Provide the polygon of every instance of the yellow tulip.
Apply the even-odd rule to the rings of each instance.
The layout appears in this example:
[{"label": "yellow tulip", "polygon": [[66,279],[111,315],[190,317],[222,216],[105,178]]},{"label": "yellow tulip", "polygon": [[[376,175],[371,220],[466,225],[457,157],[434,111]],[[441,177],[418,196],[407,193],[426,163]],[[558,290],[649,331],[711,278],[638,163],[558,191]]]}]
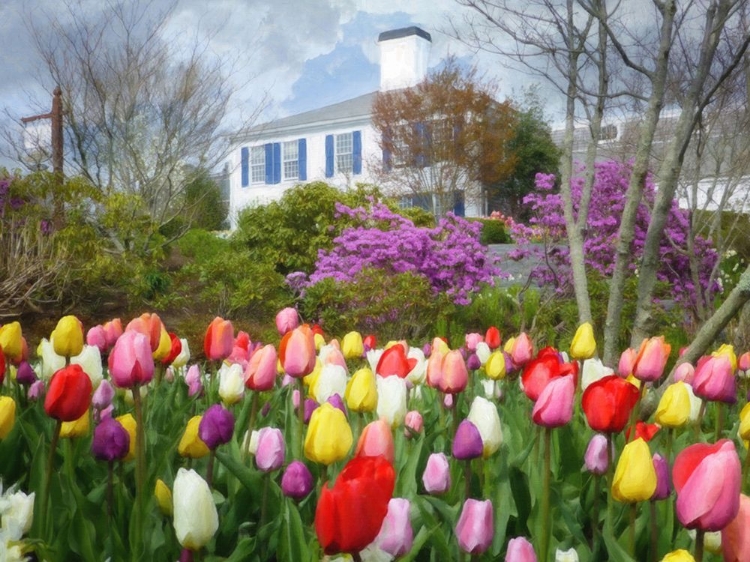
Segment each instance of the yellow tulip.
[{"label": "yellow tulip", "polygon": [[137,423],[132,414],[128,413],[115,418],[125,429],[128,433],[130,437],[129,450],[127,455],[123,459],[123,461],[129,461],[135,459],[136,443],[136,433]]},{"label": "yellow tulip", "polygon": [[675,428],[685,425],[689,420],[691,409],[691,403],[689,393],[686,384],[682,380],[668,386],[660,400],[655,415],[655,421],[662,426],[670,428]]},{"label": "yellow tulip", "polygon": [[724,356],[728,358],[732,367],[732,373],[735,373],[737,371],[738,361],[733,346],[729,344],[722,344],[719,349],[713,352],[712,356],[718,357],[720,356]]},{"label": "yellow tulip", "polygon": [[0,327],[0,347],[5,355],[11,359],[17,359],[23,354],[22,332],[20,323],[15,321]]},{"label": "yellow tulip", "polygon": [[349,381],[347,385],[344,398],[349,409],[356,412],[373,412],[377,406],[378,397],[375,374],[368,368],[364,368],[355,372]]},{"label": "yellow tulip", "polygon": [[504,352],[497,350],[492,352],[484,366],[487,377],[493,380],[500,380],[505,378],[506,372],[506,366]]},{"label": "yellow tulip", "polygon": [[82,326],[78,318],[72,315],[68,315],[60,319],[57,324],[51,335],[51,339],[55,353],[61,356],[67,357],[71,357],[79,355],[83,349],[84,341],[84,336]]},{"label": "yellow tulip", "polygon": [[650,450],[648,445],[642,438],[638,438],[625,446],[618,461],[612,485],[612,495],[617,501],[629,503],[649,500],[656,490],[657,482],[657,477]]},{"label": "yellow tulip", "polygon": [[160,335],[159,344],[156,350],[152,352],[152,357],[157,361],[161,361],[169,355],[171,351],[171,339],[165,327],[162,324]]},{"label": "yellow tulip", "polygon": [[316,399],[314,394],[314,390],[316,386],[317,381],[322,371],[322,363],[319,358],[316,361],[313,371],[309,374],[303,377],[303,381],[304,385],[308,387],[308,392],[311,398]]},{"label": "yellow tulip", "polygon": [[173,512],[173,500],[171,491],[164,481],[157,478],[154,494],[156,498],[159,509],[164,515],[171,516]]},{"label": "yellow tulip", "polygon": [[596,352],[596,342],[594,337],[593,326],[588,321],[579,326],[576,331],[570,346],[570,357],[575,360],[584,360],[592,358]]},{"label": "yellow tulip", "polygon": [[320,351],[321,348],[326,345],[325,339],[321,334],[315,333],[314,336],[314,343],[316,351]]},{"label": "yellow tulip", "polygon": [[202,416],[198,415],[193,417],[189,420],[184,433],[178,445],[178,452],[181,456],[196,459],[201,458],[209,454],[209,450],[206,444],[199,438],[199,426]]},{"label": "yellow tulip", "polygon": [[60,433],[60,438],[69,438],[84,437],[88,435],[90,428],[90,414],[88,410],[80,417],[76,420],[69,422],[63,422],[61,426]]},{"label": "yellow tulip", "polygon": [[512,351],[515,341],[515,337],[512,337],[507,340],[506,341],[504,346],[503,349],[506,353],[510,354]]},{"label": "yellow tulip", "polygon": [[0,440],[4,439],[10,433],[14,426],[15,422],[16,404],[12,397],[5,396],[0,396]]},{"label": "yellow tulip", "polygon": [[744,406],[739,415],[740,419],[740,425],[738,433],[742,439],[746,441],[750,440],[750,402]]},{"label": "yellow tulip", "polygon": [[311,417],[304,445],[305,456],[311,461],[327,465],[345,458],[351,448],[353,441],[353,435],[344,413],[329,403],[325,403],[314,411]]},{"label": "yellow tulip", "polygon": [[362,337],[360,333],[353,330],[345,335],[342,341],[342,353],[346,359],[356,359],[361,358],[364,353],[364,346]]},{"label": "yellow tulip", "polygon": [[669,553],[662,558],[660,562],[695,562],[694,557],[687,551],[683,549],[679,549]]}]

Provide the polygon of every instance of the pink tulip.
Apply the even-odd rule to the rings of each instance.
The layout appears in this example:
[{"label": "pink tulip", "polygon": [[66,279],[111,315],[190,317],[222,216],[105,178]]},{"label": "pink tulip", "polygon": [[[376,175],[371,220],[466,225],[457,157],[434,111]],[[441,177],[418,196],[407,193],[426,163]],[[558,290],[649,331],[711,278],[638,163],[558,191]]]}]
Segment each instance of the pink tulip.
[{"label": "pink tulip", "polygon": [[465,360],[459,350],[453,350],[445,353],[438,348],[433,346],[433,352],[430,357],[427,366],[427,384],[446,394],[453,394],[461,392],[465,389],[468,383],[468,372]]},{"label": "pink tulip", "polygon": [[741,486],[741,465],[734,445],[730,440],[724,439],[712,445],[700,443],[689,446],[681,451],[676,457],[672,471],[674,487],[677,493],[676,512],[679,520],[687,529],[698,529],[704,531],[720,531],[738,515]]},{"label": "pink tulip", "polygon": [[116,318],[103,324],[103,328],[105,333],[106,341],[107,348],[110,349],[114,346],[118,338],[123,334],[123,330],[120,318]]},{"label": "pink tulip", "polygon": [[509,541],[506,553],[505,562],[537,562],[537,558],[532,544],[524,537],[515,537]]},{"label": "pink tulip", "polygon": [[217,316],[209,325],[205,334],[204,341],[204,352],[207,359],[213,361],[223,360],[231,355],[234,344],[234,331],[232,323]]},{"label": "pink tulip", "polygon": [[490,500],[481,501],[473,499],[467,499],[464,504],[455,530],[460,548],[465,552],[473,555],[485,552],[489,547],[494,536],[494,510]]},{"label": "pink tulip", "polygon": [[108,348],[107,344],[106,333],[102,325],[98,325],[89,329],[86,336],[86,341],[88,345],[97,347],[101,353],[104,353]]},{"label": "pink tulip", "polygon": [[393,465],[395,461],[395,453],[394,440],[392,435],[390,425],[383,419],[372,422],[365,426],[360,436],[355,452],[355,456],[377,456],[382,455]]},{"label": "pink tulip", "polygon": [[465,346],[469,351],[474,352],[476,349],[477,344],[484,341],[483,335],[478,333],[471,333],[465,335]]},{"label": "pink tulip", "polygon": [[102,410],[110,406],[116,392],[108,380],[102,380],[92,397],[92,405],[97,410]]},{"label": "pink tulip", "polygon": [[203,387],[199,365],[193,365],[189,367],[185,377],[185,382],[188,386],[188,395],[192,397],[202,392]]},{"label": "pink tulip", "polygon": [[316,353],[313,332],[308,325],[303,325],[292,330],[286,333],[280,344],[279,351],[279,358],[285,373],[295,378],[301,378],[313,372],[316,364]]},{"label": "pink tulip", "polygon": [[410,508],[410,503],[408,499],[400,498],[390,498],[388,506],[388,511],[382,525],[379,533],[375,540],[375,544],[382,550],[396,558],[404,555],[411,550],[413,542],[413,530],[409,516]]},{"label": "pink tulip", "polygon": [[675,370],[674,375],[674,381],[677,382],[682,381],[692,386],[695,372],[695,367],[691,363],[685,362],[678,365]]},{"label": "pink tulip", "polygon": [[413,435],[421,433],[423,426],[423,418],[419,411],[414,410],[407,412],[404,422],[405,427],[404,431],[404,435],[408,438],[412,437]]},{"label": "pink tulip", "polygon": [[671,350],[671,346],[665,342],[664,336],[657,336],[643,341],[638,352],[633,368],[633,375],[640,380],[646,382],[653,382],[660,378],[663,372]]},{"label": "pink tulip", "polygon": [[513,365],[518,368],[523,366],[530,360],[533,355],[533,345],[528,335],[524,332],[521,332],[514,340],[510,354],[511,360]]},{"label": "pink tulip", "polygon": [[711,401],[718,401],[732,403],[736,402],[736,383],[730,359],[725,355],[714,355],[703,357],[699,360],[693,376],[693,389],[696,396]]},{"label": "pink tulip", "polygon": [[566,376],[552,378],[545,386],[535,404],[532,413],[532,420],[538,425],[549,428],[553,428],[562,426],[569,422],[572,417],[573,409],[573,401],[575,393],[575,379],[573,375],[564,375]]},{"label": "pink tulip", "polygon": [[251,356],[244,373],[245,386],[250,389],[258,391],[266,391],[272,389],[276,380],[277,360],[277,355],[275,347],[269,344],[258,350]]},{"label": "pink tulip", "polygon": [[738,369],[742,371],[746,371],[750,370],[750,351],[749,351],[742,354],[738,359]]},{"label": "pink tulip", "polygon": [[425,489],[429,494],[441,494],[446,492],[451,488],[450,468],[448,460],[444,453],[432,453],[428,458],[422,478]]},{"label": "pink tulip", "polygon": [[135,330],[127,330],[117,341],[108,358],[108,363],[110,376],[115,385],[121,388],[131,388],[137,384],[146,384],[152,380],[154,372],[154,362],[149,337]]},{"label": "pink tulip", "polygon": [[589,442],[584,458],[584,464],[587,470],[593,474],[602,475],[607,472],[609,464],[608,442],[606,437],[601,434],[595,434]]},{"label": "pink tulip", "polygon": [[282,432],[277,428],[264,427],[258,431],[258,437],[257,448],[255,454],[255,461],[257,468],[263,472],[271,472],[280,468],[284,464],[285,454],[285,444]]},{"label": "pink tulip", "polygon": [[297,311],[293,308],[287,307],[278,312],[275,319],[278,332],[282,336],[298,327],[299,325],[299,317]]},{"label": "pink tulip", "polygon": [[725,562],[747,562],[750,558],[750,497],[741,494],[740,499],[740,506],[737,516],[725,527],[721,530],[721,539],[723,558]]},{"label": "pink tulip", "polygon": [[624,379],[633,374],[633,370],[638,353],[638,351],[632,348],[628,348],[622,352],[618,365],[618,375]]}]

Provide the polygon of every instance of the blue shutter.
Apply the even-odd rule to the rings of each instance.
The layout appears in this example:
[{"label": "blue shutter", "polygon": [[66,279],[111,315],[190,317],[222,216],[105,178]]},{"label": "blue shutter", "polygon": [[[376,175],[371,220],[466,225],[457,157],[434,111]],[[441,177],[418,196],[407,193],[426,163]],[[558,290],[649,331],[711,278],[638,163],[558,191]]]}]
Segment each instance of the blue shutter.
[{"label": "blue shutter", "polygon": [[280,143],[273,143],[273,179],[272,183],[276,184],[280,183],[281,179],[281,147]]},{"label": "blue shutter", "polygon": [[326,135],[325,140],[325,177],[329,178],[333,177],[334,173],[334,139],[333,135]]},{"label": "blue shutter", "polygon": [[426,165],[426,128],[424,123],[416,123],[414,126],[415,135],[417,142],[415,153],[415,162],[417,167],[424,168]]},{"label": "blue shutter", "polygon": [[464,193],[458,191],[454,193],[454,203],[453,212],[456,216],[463,217],[465,216],[465,210]]},{"label": "blue shutter", "polygon": [[382,151],[383,167],[386,172],[390,172],[392,168],[392,153],[384,146],[390,145],[391,141],[391,133],[389,129],[386,129],[383,134],[383,143],[384,147]]},{"label": "blue shutter", "polygon": [[246,147],[241,147],[241,186],[246,188],[249,184],[249,149]]},{"label": "blue shutter", "polygon": [[357,175],[362,173],[362,148],[361,131],[355,131],[352,133],[353,143],[353,174]]},{"label": "blue shutter", "polygon": [[273,180],[273,146],[270,142],[264,145],[265,151],[265,183],[270,184],[274,183]]},{"label": "blue shutter", "polygon": [[307,177],[306,168],[307,164],[306,143],[306,139],[302,138],[303,139],[299,139],[298,148],[298,155],[299,177],[299,181],[306,181]]}]

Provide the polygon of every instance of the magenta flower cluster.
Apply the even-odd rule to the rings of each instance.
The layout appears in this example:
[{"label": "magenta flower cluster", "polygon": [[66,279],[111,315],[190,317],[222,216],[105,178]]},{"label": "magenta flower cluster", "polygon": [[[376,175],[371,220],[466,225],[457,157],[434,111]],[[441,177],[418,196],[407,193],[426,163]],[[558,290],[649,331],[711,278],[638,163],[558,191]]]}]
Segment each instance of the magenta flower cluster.
[{"label": "magenta flower cluster", "polygon": [[[521,245],[512,257],[519,258],[547,251],[547,260],[539,260],[546,265],[536,268],[533,275],[538,282],[562,289],[572,283],[561,194],[554,192],[556,176],[547,174],[538,174],[536,178],[537,192],[526,196],[523,201],[534,211],[530,226],[514,224],[511,231],[515,241]],[[606,277],[611,276],[614,266],[617,237],[633,164],[614,161],[596,163],[595,179],[590,206],[584,245],[586,266]],[[695,298],[696,289],[690,269],[690,257],[688,252],[689,214],[674,201],[670,210],[660,249],[660,266],[658,278],[671,284],[675,298],[686,304]],[[633,259],[629,267],[634,272],[642,254],[656,192],[653,176],[649,174],[646,179],[643,199],[638,209],[632,252]],[[696,237],[694,250],[699,266],[700,289],[703,293],[716,291],[719,287],[709,285],[709,275],[718,258],[718,254],[707,239]],[[574,211],[577,212],[583,186],[583,168],[571,182]],[[543,242],[544,249],[532,242]]]},{"label": "magenta flower cluster", "polygon": [[[418,227],[410,220],[391,211],[386,205],[372,201],[369,207],[352,208],[337,203],[337,214],[352,219],[355,225],[346,229],[334,241],[333,249],[319,251],[316,268],[307,281],[307,287],[329,277],[342,282],[352,282],[363,269],[374,268],[397,274],[408,272],[426,278],[436,294],[446,294],[455,304],[469,304],[471,294],[479,290],[482,284],[493,284],[495,278],[502,275],[493,257],[479,241],[481,224],[469,222],[450,213],[440,220],[435,228]],[[299,284],[301,276],[292,273],[290,281]]]}]

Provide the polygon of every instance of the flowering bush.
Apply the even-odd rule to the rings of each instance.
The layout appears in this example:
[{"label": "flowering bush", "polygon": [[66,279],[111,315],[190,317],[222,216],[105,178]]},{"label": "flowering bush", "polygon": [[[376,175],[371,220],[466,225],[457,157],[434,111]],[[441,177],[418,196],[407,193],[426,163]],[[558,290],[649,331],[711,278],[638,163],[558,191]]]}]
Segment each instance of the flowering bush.
[{"label": "flowering bush", "polygon": [[[524,203],[530,206],[534,215],[529,226],[518,224],[511,226],[515,241],[526,246],[516,251],[515,258],[538,252],[546,253],[545,265],[532,272],[537,281],[564,289],[571,281],[562,196],[554,191],[556,176],[549,174],[538,174],[536,178],[537,192],[524,197]],[[611,275],[614,267],[617,237],[628,184],[632,169],[631,164],[614,161],[597,163],[584,244],[584,253],[587,266],[607,278]],[[658,279],[670,283],[676,297],[688,305],[696,290],[690,270],[687,243],[690,225],[688,214],[674,201],[671,207],[660,249],[660,264]],[[643,199],[638,209],[630,270],[636,273],[636,265],[643,252],[650,215],[649,209],[654,205],[656,189],[653,176],[648,175],[645,183]],[[699,277],[702,291],[716,291],[719,286],[709,287],[709,274],[718,257],[710,242],[698,236],[695,243],[694,253],[702,260]],[[581,168],[578,176],[573,178],[571,188],[575,213],[577,213],[584,181]],[[529,243],[542,241],[544,249],[532,248]]]}]

